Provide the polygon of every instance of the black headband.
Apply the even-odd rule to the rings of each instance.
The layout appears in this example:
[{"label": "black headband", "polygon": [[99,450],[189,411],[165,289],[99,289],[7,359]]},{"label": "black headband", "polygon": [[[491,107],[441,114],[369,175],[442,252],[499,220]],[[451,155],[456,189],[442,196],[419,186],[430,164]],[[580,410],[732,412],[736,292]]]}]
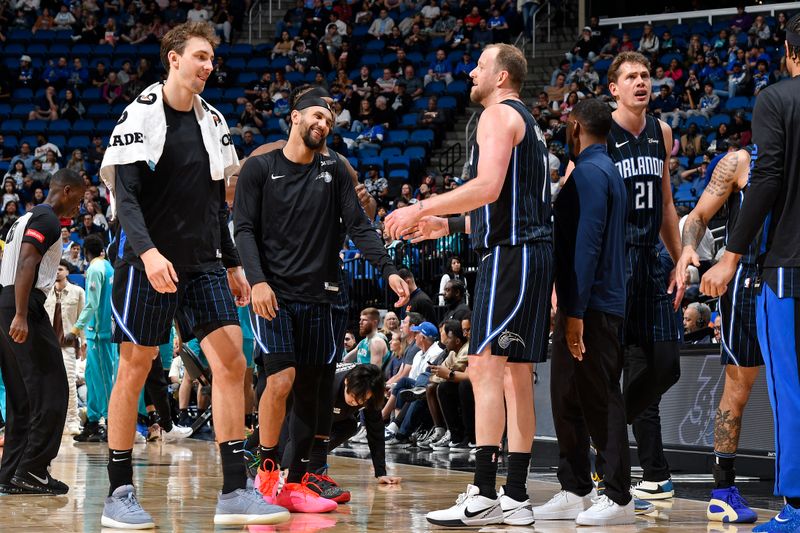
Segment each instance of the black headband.
[{"label": "black headband", "polygon": [[321,98],[331,98],[330,93],[324,88],[319,86],[315,86],[304,93],[302,97],[311,96],[315,96]]},{"label": "black headband", "polygon": [[322,98],[318,96],[310,95],[306,92],[295,104],[293,110],[301,110],[306,108],[319,106],[324,108],[331,112],[330,107],[326,101]]},{"label": "black headband", "polygon": [[786,40],[790,46],[800,46],[800,34],[792,32],[793,31],[786,29]]}]

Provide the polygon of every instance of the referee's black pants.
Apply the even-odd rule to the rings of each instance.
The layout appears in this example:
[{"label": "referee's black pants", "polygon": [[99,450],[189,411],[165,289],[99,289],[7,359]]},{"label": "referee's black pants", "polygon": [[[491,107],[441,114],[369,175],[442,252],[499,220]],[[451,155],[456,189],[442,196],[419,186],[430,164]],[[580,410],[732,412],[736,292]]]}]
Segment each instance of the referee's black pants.
[{"label": "referee's black pants", "polygon": [[0,301],[0,366],[5,384],[7,397],[7,415],[4,450],[0,470],[0,483],[9,484],[16,471],[29,472],[39,476],[47,477],[47,468],[58,453],[67,413],[68,391],[67,377],[59,344],[44,306],[45,295],[35,288],[30,297],[28,316],[28,333],[25,343],[17,343],[10,338],[9,330],[16,311],[14,304],[14,286],[4,287]]},{"label": "referee's black pants", "polygon": [[590,309],[585,313],[583,339],[586,351],[581,362],[570,353],[565,336],[566,315],[559,309],[556,318],[552,349],[551,390],[552,409],[560,456],[558,478],[563,489],[581,496],[589,494],[593,488],[589,456],[590,436],[597,451],[596,468],[604,480],[608,497],[620,505],[626,505],[630,500],[630,455],[625,412],[620,385],[623,362],[623,355],[618,334],[623,318]]}]

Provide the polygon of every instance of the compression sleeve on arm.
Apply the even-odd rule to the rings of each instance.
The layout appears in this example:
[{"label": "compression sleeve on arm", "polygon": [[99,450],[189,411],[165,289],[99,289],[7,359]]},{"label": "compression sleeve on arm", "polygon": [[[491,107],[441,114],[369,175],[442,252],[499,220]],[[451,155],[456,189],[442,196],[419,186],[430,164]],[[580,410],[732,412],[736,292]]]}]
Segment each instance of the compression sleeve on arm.
[{"label": "compression sleeve on arm", "polygon": [[228,223],[229,211],[227,202],[225,200],[225,185],[224,181],[220,181],[220,202],[221,202],[219,215],[220,233],[220,247],[223,265],[227,268],[237,267],[241,265],[234,241],[228,228]]},{"label": "compression sleeve on arm", "polygon": [[149,249],[155,248],[146,225],[139,200],[139,195],[144,172],[151,172],[143,161],[124,165],[116,165],[116,184],[115,191],[117,214],[122,228],[125,232],[126,240],[131,246],[136,255],[140,256]]},{"label": "compression sleeve on arm", "polygon": [[261,263],[261,255],[259,251],[258,242],[260,232],[257,229],[261,223],[263,180],[267,174],[258,160],[249,158],[241,169],[236,187],[236,191],[234,203],[234,235],[240,261],[244,269],[247,280],[251,286],[267,281]]}]

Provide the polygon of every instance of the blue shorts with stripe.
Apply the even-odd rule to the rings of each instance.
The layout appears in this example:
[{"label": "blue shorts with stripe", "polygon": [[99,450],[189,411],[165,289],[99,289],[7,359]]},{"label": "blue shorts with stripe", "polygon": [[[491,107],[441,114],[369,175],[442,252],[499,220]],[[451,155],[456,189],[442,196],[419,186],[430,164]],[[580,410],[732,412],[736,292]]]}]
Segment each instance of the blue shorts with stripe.
[{"label": "blue shorts with stripe", "polygon": [[758,276],[758,269],[756,265],[748,265],[740,263],[734,277],[731,281],[726,292],[719,298],[719,310],[721,318],[720,336],[721,340],[721,363],[745,367],[753,367],[762,366],[764,362],[758,339],[757,321],[756,317],[758,289],[755,282]]},{"label": "blue shorts with stripe", "polygon": [[120,261],[115,268],[115,276],[112,291],[112,309],[114,320],[114,343],[129,342],[143,346],[158,346],[169,341],[171,328],[179,310],[183,315],[182,323],[190,325],[193,334],[199,340],[220,327],[239,324],[235,302],[228,284],[226,270],[222,268],[207,272],[178,272],[177,293],[159,293],[152,287],[144,271]]},{"label": "blue shorts with stripe", "polygon": [[645,247],[629,246],[626,251],[626,267],[627,289],[625,329],[623,337],[625,345],[651,346],[653,342],[681,341],[683,328],[681,316],[673,309],[673,297],[667,293],[668,269],[661,260],[656,247]]},{"label": "blue shorts with stripe", "polygon": [[341,348],[335,343],[335,332],[332,308],[331,304],[299,302],[288,302],[279,299],[277,316],[269,321],[251,311],[250,318],[254,334],[256,359],[267,364],[271,354],[280,355],[282,360],[286,360],[288,354],[295,364],[318,366],[332,364],[341,354]]},{"label": "blue shorts with stripe", "polygon": [[478,355],[489,346],[493,355],[506,356],[509,362],[544,362],[547,358],[553,273],[553,255],[552,244],[548,242],[533,242],[515,246],[499,246],[479,253],[482,257],[478,270],[472,318],[472,326],[469,353]]}]

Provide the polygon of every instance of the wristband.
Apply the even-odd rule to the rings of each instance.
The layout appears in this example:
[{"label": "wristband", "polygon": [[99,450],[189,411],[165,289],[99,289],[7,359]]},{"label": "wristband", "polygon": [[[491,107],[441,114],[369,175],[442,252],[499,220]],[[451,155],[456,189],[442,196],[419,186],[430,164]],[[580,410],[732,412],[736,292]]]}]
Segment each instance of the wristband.
[{"label": "wristband", "polygon": [[448,230],[448,234],[461,233],[466,233],[466,216],[458,216],[456,217],[451,217],[447,219]]}]

